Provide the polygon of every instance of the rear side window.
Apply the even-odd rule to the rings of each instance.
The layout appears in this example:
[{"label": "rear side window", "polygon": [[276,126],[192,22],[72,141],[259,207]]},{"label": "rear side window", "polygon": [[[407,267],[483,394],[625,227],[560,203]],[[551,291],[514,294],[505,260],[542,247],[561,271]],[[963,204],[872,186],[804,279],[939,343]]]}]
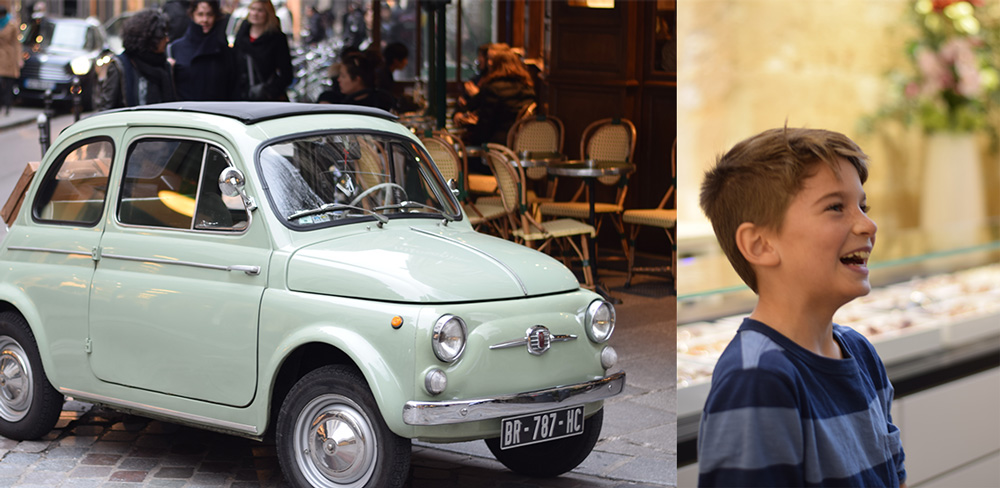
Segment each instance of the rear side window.
[{"label": "rear side window", "polygon": [[50,169],[40,187],[32,208],[32,214],[35,220],[42,221],[93,226],[100,220],[103,211],[114,148],[110,140],[101,139],[87,141],[75,145],[60,155]]},{"label": "rear side window", "polygon": [[241,198],[222,195],[218,185],[219,174],[231,164],[225,153],[217,147],[199,141],[151,138],[138,141],[130,146],[126,160],[118,213],[119,221],[124,224],[190,230],[241,230],[247,227],[249,217]]}]

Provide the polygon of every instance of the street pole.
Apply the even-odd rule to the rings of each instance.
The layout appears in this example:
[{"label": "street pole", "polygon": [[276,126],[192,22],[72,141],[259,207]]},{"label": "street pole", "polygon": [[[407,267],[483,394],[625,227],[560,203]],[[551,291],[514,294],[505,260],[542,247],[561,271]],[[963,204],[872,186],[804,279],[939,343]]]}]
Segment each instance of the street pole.
[{"label": "street pole", "polygon": [[80,81],[79,76],[73,76],[70,90],[72,97],[72,109],[75,122],[80,120],[81,112],[81,93],[82,89],[80,85]]},{"label": "street pole", "polygon": [[40,113],[37,118],[37,123],[39,131],[39,141],[41,148],[41,153],[43,159],[50,143],[50,131],[49,120],[45,113]]}]

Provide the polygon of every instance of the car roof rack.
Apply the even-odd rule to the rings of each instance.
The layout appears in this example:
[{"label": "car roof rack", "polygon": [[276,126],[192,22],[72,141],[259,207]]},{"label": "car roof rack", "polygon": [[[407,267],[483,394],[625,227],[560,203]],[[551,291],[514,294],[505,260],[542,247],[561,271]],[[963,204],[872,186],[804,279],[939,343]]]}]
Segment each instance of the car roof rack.
[{"label": "car roof rack", "polygon": [[246,125],[250,125],[269,120],[298,115],[325,114],[368,115],[390,120],[398,120],[397,116],[377,108],[353,105],[319,104],[280,102],[169,102],[116,109],[107,111],[102,113],[126,112],[131,111],[139,112],[146,111],[170,111],[196,113],[216,115],[238,120]]}]

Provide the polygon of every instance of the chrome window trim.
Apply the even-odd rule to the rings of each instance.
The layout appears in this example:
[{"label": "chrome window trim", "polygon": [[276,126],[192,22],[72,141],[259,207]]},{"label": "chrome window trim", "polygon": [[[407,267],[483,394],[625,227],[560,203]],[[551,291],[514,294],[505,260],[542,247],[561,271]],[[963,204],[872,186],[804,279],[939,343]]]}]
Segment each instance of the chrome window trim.
[{"label": "chrome window trim", "polygon": [[404,422],[409,425],[422,426],[430,426],[454,424],[494,419],[595,402],[617,395],[622,392],[625,384],[625,371],[620,371],[614,374],[594,380],[571,385],[565,385],[539,390],[477,399],[434,402],[430,401],[407,401],[402,412]]},{"label": "chrome window trim", "polygon": [[410,230],[455,244],[479,254],[489,259],[495,263],[513,279],[517,282],[524,296],[528,296],[529,293],[522,279],[506,263],[490,254],[478,248],[469,245],[459,240],[445,236],[423,229],[410,226]]},{"label": "chrome window trim", "polygon": [[[113,215],[114,222],[124,228],[158,230],[215,235],[224,235],[229,236],[246,234],[252,225],[254,212],[244,209],[248,217],[246,226],[241,229],[226,229],[214,230],[194,228],[195,224],[193,216],[190,228],[178,228],[174,227],[141,225],[122,222],[120,218],[120,208],[122,200],[122,189],[126,179],[125,168],[127,160],[122,162],[123,168],[117,189],[116,200]],[[203,152],[199,177],[203,176],[205,161],[209,146],[215,147],[225,156],[230,167],[236,167],[230,154],[226,149],[213,140],[199,137],[191,137],[172,135],[156,135],[151,133],[138,136],[128,142],[125,152],[126,159],[133,143],[140,142],[144,139],[172,139],[176,140],[200,142],[206,145]],[[131,129],[151,128],[146,125],[130,126]],[[185,127],[178,127],[182,129],[190,129]]]},{"label": "chrome window trim", "polygon": [[259,435],[258,427],[254,426],[197,415],[125,400],[100,395],[92,394],[77,390],[62,387],[58,389],[64,395],[92,401],[146,412],[164,417],[174,418],[193,423],[210,426],[225,430],[240,432],[253,435]]},{"label": "chrome window trim", "polygon": [[148,262],[158,264],[164,264],[177,265],[200,268],[224,271],[241,271],[252,276],[260,274],[260,266],[248,265],[219,265],[186,261],[123,255],[102,253],[100,257],[136,262]]}]

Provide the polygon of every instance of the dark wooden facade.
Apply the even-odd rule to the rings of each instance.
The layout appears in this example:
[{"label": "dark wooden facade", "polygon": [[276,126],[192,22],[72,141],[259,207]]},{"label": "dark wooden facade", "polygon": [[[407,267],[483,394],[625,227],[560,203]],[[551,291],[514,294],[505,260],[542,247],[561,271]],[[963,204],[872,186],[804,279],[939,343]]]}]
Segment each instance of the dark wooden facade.
[{"label": "dark wooden facade", "polygon": [[[545,67],[539,89],[541,106],[564,122],[566,130],[565,151],[570,157],[579,157],[579,142],[583,129],[592,121],[608,117],[622,117],[631,120],[637,127],[635,162],[638,169],[630,180],[626,208],[648,208],[658,204],[669,186],[674,184],[669,150],[677,133],[677,96],[676,73],[665,69],[658,63],[665,35],[657,23],[669,19],[672,27],[674,1],[616,1],[613,9],[581,8],[562,1],[539,2],[520,0],[500,0],[497,33],[511,33],[510,38],[500,40],[525,49],[526,57],[541,56]],[[639,245],[642,250],[661,251],[667,244],[662,232],[642,234]],[[604,188],[609,199],[614,189]],[[518,20],[512,25],[506,25],[512,18]]]}]

